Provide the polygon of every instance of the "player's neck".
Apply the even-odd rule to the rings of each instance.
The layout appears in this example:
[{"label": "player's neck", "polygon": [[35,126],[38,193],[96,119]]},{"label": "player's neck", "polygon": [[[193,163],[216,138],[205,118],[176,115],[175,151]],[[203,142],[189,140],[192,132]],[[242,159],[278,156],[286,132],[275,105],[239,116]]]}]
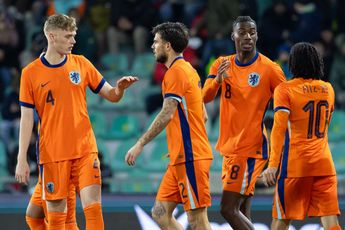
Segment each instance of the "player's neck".
[{"label": "player's neck", "polygon": [[61,54],[55,51],[48,48],[46,53],[44,55],[45,59],[47,60],[49,64],[54,65],[59,64],[64,60],[66,56],[65,54]]},{"label": "player's neck", "polygon": [[236,55],[237,60],[241,63],[247,63],[253,59],[257,52],[255,48],[252,52],[238,52]]},{"label": "player's neck", "polygon": [[168,55],[168,58],[166,63],[165,64],[166,67],[169,68],[170,68],[172,64],[173,64],[176,59],[177,61],[177,58],[182,57],[183,57],[182,53],[173,53],[175,54]]}]

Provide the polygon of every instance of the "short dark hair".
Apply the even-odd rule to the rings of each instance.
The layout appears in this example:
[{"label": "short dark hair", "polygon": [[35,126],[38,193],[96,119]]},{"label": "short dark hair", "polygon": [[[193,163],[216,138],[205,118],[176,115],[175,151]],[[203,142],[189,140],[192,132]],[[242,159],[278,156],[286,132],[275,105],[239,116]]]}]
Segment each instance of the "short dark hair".
[{"label": "short dark hair", "polygon": [[293,76],[294,77],[300,77],[306,79],[318,79],[322,78],[324,74],[323,70],[324,64],[322,58],[320,54],[317,50],[312,44],[305,42],[295,43],[291,49],[289,59],[289,69]]},{"label": "short dark hair", "polygon": [[237,24],[245,22],[254,23],[257,28],[257,25],[255,21],[256,20],[254,20],[249,16],[238,16],[234,22],[233,23],[233,29],[235,28]]},{"label": "short dark hair", "polygon": [[170,43],[174,51],[178,53],[182,53],[187,46],[189,37],[187,28],[183,23],[175,22],[166,22],[155,26],[152,30],[152,34],[155,35],[156,33],[160,34],[161,38],[165,41]]}]

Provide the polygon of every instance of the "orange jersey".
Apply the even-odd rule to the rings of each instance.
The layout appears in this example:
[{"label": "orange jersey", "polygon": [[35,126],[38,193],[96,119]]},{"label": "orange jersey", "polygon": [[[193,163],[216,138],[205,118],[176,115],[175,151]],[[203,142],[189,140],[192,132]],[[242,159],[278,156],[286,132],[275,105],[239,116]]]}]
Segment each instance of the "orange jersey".
[{"label": "orange jersey", "polygon": [[101,75],[96,69],[85,57],[71,54],[66,56],[65,60],[61,63],[56,65],[50,65],[44,57],[38,58],[23,69],[22,72],[20,90],[20,105],[31,108],[36,109],[39,117],[39,134],[38,157],[41,164],[45,163],[69,160],[79,158],[91,152],[98,152],[95,138],[88,115],[86,99],[86,87],[90,87],[95,93],[99,92],[105,82]]},{"label": "orange jersey", "polygon": [[195,69],[181,57],[177,57],[165,74],[162,84],[162,92],[164,98],[173,98],[179,102],[178,107],[172,119],[169,123],[166,129],[167,133],[168,148],[170,156],[170,164],[175,165],[180,163],[193,161],[203,159],[212,159],[212,151],[209,143],[203,118],[203,105],[200,79]]},{"label": "orange jersey", "polygon": [[[218,58],[211,66],[208,78],[203,89],[203,96],[205,103],[209,102],[214,99],[221,86],[220,111],[220,125],[219,136],[216,148],[222,155],[227,156],[234,154],[245,157],[268,159],[268,145],[267,136],[263,122],[265,112],[274,91],[275,87],[285,80],[284,74],[278,64],[273,62],[262,54],[257,53],[251,61],[245,64],[241,64],[236,58],[236,55],[232,55]],[[228,77],[224,79],[221,85],[217,83],[215,79],[219,66],[224,58],[229,60],[230,66],[226,73]]]},{"label": "orange jersey", "polygon": [[274,96],[275,119],[272,134],[272,155],[270,161],[270,166],[278,166],[281,160],[281,177],[297,177],[318,176],[335,175],[335,170],[328,142],[327,131],[328,133],[328,126],[334,107],[334,91],[330,83],[319,80],[296,78],[278,86],[275,91]]}]

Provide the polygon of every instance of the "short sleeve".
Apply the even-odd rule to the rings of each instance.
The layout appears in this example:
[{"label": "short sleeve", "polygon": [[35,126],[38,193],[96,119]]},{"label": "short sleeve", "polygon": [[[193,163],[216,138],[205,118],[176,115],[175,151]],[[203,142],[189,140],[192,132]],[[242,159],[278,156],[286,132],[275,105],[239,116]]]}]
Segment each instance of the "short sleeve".
[{"label": "short sleeve", "polygon": [[20,106],[28,107],[29,108],[33,108],[35,107],[32,84],[29,73],[28,74],[28,69],[24,68],[21,75],[20,81],[20,85],[19,102]]},{"label": "short sleeve", "polygon": [[189,83],[186,75],[182,68],[180,68],[176,67],[167,71],[163,81],[163,94],[164,98],[172,98],[178,101],[179,102],[181,102],[182,98],[185,94],[189,86]]},{"label": "short sleeve", "polygon": [[274,112],[279,111],[284,111],[289,113],[290,111],[290,100],[289,98],[287,86],[285,84],[281,84],[275,88],[274,95]]},{"label": "short sleeve", "polygon": [[83,65],[87,71],[87,79],[89,88],[96,94],[99,93],[105,82],[105,80],[101,74],[94,66],[90,61],[83,56],[81,56],[83,61]]}]

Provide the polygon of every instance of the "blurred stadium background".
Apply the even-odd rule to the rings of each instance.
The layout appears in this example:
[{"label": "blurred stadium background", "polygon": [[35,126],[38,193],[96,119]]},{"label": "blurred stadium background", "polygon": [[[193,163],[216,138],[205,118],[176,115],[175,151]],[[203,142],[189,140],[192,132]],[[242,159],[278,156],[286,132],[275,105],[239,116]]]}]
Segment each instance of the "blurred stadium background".
[{"label": "blurred stadium background", "polygon": [[[257,21],[259,34],[258,50],[280,64],[287,77],[291,77],[287,68],[288,53],[292,44],[301,41],[307,41],[313,43],[323,55],[325,66],[325,80],[331,82],[336,92],[336,107],[329,130],[329,139],[338,175],[338,187],[340,207],[345,212],[345,1],[339,0],[242,0],[76,0],[0,0],[0,105],[1,109],[0,124],[0,211],[1,229],[26,229],[24,214],[30,195],[37,179],[37,167],[35,159],[35,144],[36,138],[34,134],[29,150],[31,173],[31,180],[29,186],[22,186],[15,183],[13,176],[18,146],[18,130],[20,115],[20,109],[18,103],[18,92],[21,68],[40,55],[46,44],[42,30],[43,22],[48,15],[55,13],[63,13],[75,16],[78,21],[77,43],[74,48],[73,53],[86,55],[112,85],[121,75],[138,75],[141,81],[128,90],[120,103],[110,104],[91,92],[87,92],[89,114],[98,142],[102,164],[103,186],[103,205],[106,229],[158,229],[149,216],[155,194],[168,161],[165,156],[167,149],[164,132],[146,146],[135,167],[131,168],[125,165],[124,160],[125,153],[152,121],[162,103],[160,85],[165,70],[163,66],[156,64],[150,48],[152,39],[150,32],[151,27],[163,21],[182,21],[190,28],[191,37],[189,45],[184,55],[198,71],[203,82],[207,76],[207,69],[216,56],[235,53],[230,37],[232,22],[238,15],[249,15]],[[256,229],[268,229],[271,217],[272,189],[258,186],[253,203],[253,219]],[[214,149],[214,160],[211,170],[211,188],[214,200],[209,214],[213,229],[229,229],[219,213],[221,157]],[[210,119],[207,123],[209,138],[213,148],[216,142],[219,124],[218,115],[218,100],[207,105]],[[299,223],[293,223],[295,229],[321,229],[316,218]],[[273,112],[270,108],[265,117],[265,123],[270,130],[272,124]],[[181,208],[175,212],[178,219],[187,228],[185,216]],[[84,226],[83,215],[78,203],[78,221],[82,230]],[[345,227],[345,218],[343,213],[339,218]]]}]

